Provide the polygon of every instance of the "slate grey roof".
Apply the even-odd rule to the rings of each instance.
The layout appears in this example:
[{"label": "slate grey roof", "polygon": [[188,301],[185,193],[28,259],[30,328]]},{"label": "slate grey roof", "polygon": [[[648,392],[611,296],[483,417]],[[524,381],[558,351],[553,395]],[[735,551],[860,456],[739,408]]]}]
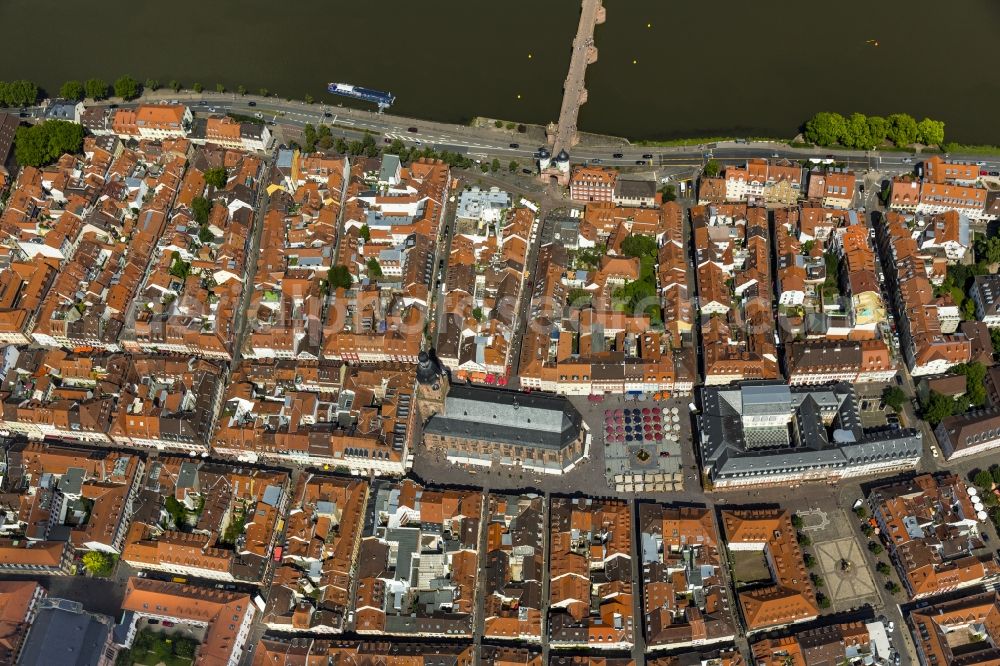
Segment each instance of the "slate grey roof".
[{"label": "slate grey roof", "polygon": [[535,393],[527,394],[518,392],[461,385],[453,385],[447,395],[444,413],[433,416],[424,429],[427,433],[493,441],[518,445],[530,445],[553,449],[560,449],[570,444],[579,436],[583,418],[565,397]]},{"label": "slate grey roof", "polygon": [[[698,419],[699,441],[704,466],[714,479],[791,473],[869,465],[873,463],[919,458],[923,449],[921,432],[911,429],[892,429],[866,432],[861,426],[859,406],[853,387],[843,383],[813,387],[790,387],[777,383],[754,383],[730,387],[705,387],[702,391],[702,412]],[[783,403],[793,426],[791,434],[781,427],[744,429],[743,415],[781,415],[778,406]]]},{"label": "slate grey roof", "polygon": [[72,664],[76,666],[96,666],[101,662],[111,629],[109,620],[101,622],[100,617],[84,611],[81,604],[60,599],[48,599],[43,602],[29,630],[23,650],[18,662],[19,666],[49,666],[55,664]]}]

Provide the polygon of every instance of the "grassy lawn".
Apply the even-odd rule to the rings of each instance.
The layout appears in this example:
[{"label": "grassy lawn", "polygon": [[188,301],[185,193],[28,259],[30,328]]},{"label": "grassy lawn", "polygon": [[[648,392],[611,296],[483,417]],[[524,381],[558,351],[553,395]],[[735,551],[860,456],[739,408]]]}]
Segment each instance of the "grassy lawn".
[{"label": "grassy lawn", "polygon": [[131,663],[146,666],[156,666],[161,663],[167,666],[191,666],[198,645],[196,641],[186,638],[168,635],[147,629],[143,629],[136,637],[131,650]]},{"label": "grassy lawn", "polygon": [[763,551],[731,551],[730,555],[736,580],[737,586],[771,580],[771,574],[764,557]]}]

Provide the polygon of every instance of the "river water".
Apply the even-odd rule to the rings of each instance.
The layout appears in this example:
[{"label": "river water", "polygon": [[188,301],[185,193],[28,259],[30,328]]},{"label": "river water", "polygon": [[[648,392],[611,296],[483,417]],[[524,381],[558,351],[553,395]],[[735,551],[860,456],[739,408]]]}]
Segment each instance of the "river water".
[{"label": "river water", "polygon": [[[178,80],[187,85],[265,88],[282,95],[343,103],[325,93],[326,81],[347,82],[390,91],[398,96],[393,113],[458,122],[478,115],[543,123],[556,118],[579,10],[577,0],[426,0],[419,2],[396,0],[291,0],[281,3],[258,0],[178,0],[168,3],[103,0],[85,3],[62,0],[1,0],[0,5],[0,80],[28,77],[54,94],[64,79],[98,76],[111,81],[125,72],[138,79]],[[889,114],[898,111],[945,120],[949,140],[1000,144],[1000,125],[993,120],[1000,96],[996,49],[1000,41],[1000,1],[974,0],[944,4],[937,0],[846,0],[833,4],[795,0],[687,2],[664,0],[606,0],[608,19],[595,33],[600,59],[588,69],[589,102],[581,109],[580,129],[637,138],[727,135],[792,137],[800,123],[817,110]]]}]

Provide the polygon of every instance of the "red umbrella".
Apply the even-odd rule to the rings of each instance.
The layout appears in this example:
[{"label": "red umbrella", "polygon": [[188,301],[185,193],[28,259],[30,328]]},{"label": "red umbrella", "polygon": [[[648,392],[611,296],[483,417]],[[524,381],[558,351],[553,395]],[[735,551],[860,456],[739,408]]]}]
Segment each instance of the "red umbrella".
[{"label": "red umbrella", "polygon": [[648,415],[650,412],[649,408],[643,408],[642,410],[642,414],[644,415]]}]

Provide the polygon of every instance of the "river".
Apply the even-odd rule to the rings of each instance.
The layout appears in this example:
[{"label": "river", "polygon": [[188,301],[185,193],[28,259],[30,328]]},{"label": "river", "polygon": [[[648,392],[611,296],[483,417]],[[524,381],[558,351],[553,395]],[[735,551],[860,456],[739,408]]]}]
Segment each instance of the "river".
[{"label": "river", "polygon": [[[112,81],[124,72],[138,79],[178,80],[187,85],[265,88],[280,95],[343,103],[325,93],[326,81],[342,81],[390,91],[398,96],[392,113],[457,122],[481,115],[543,124],[556,118],[579,9],[577,0],[454,0],[345,2],[341,0],[293,0],[289,2],[176,0],[169,4],[115,0],[85,3],[56,0],[2,0],[0,13],[3,38],[0,79],[30,78],[54,95],[63,80],[96,76]],[[662,0],[606,0],[608,19],[595,33],[600,59],[587,70],[589,101],[582,109],[579,123],[582,130],[638,138],[727,135],[791,137],[800,123],[817,110],[887,114],[898,111],[945,120],[949,140],[1000,144],[1000,129],[989,110],[1000,104],[1000,83],[994,50],[1000,30],[1000,4],[993,0],[972,0],[946,5],[937,0],[846,0],[834,5],[797,0],[686,2]]]}]

